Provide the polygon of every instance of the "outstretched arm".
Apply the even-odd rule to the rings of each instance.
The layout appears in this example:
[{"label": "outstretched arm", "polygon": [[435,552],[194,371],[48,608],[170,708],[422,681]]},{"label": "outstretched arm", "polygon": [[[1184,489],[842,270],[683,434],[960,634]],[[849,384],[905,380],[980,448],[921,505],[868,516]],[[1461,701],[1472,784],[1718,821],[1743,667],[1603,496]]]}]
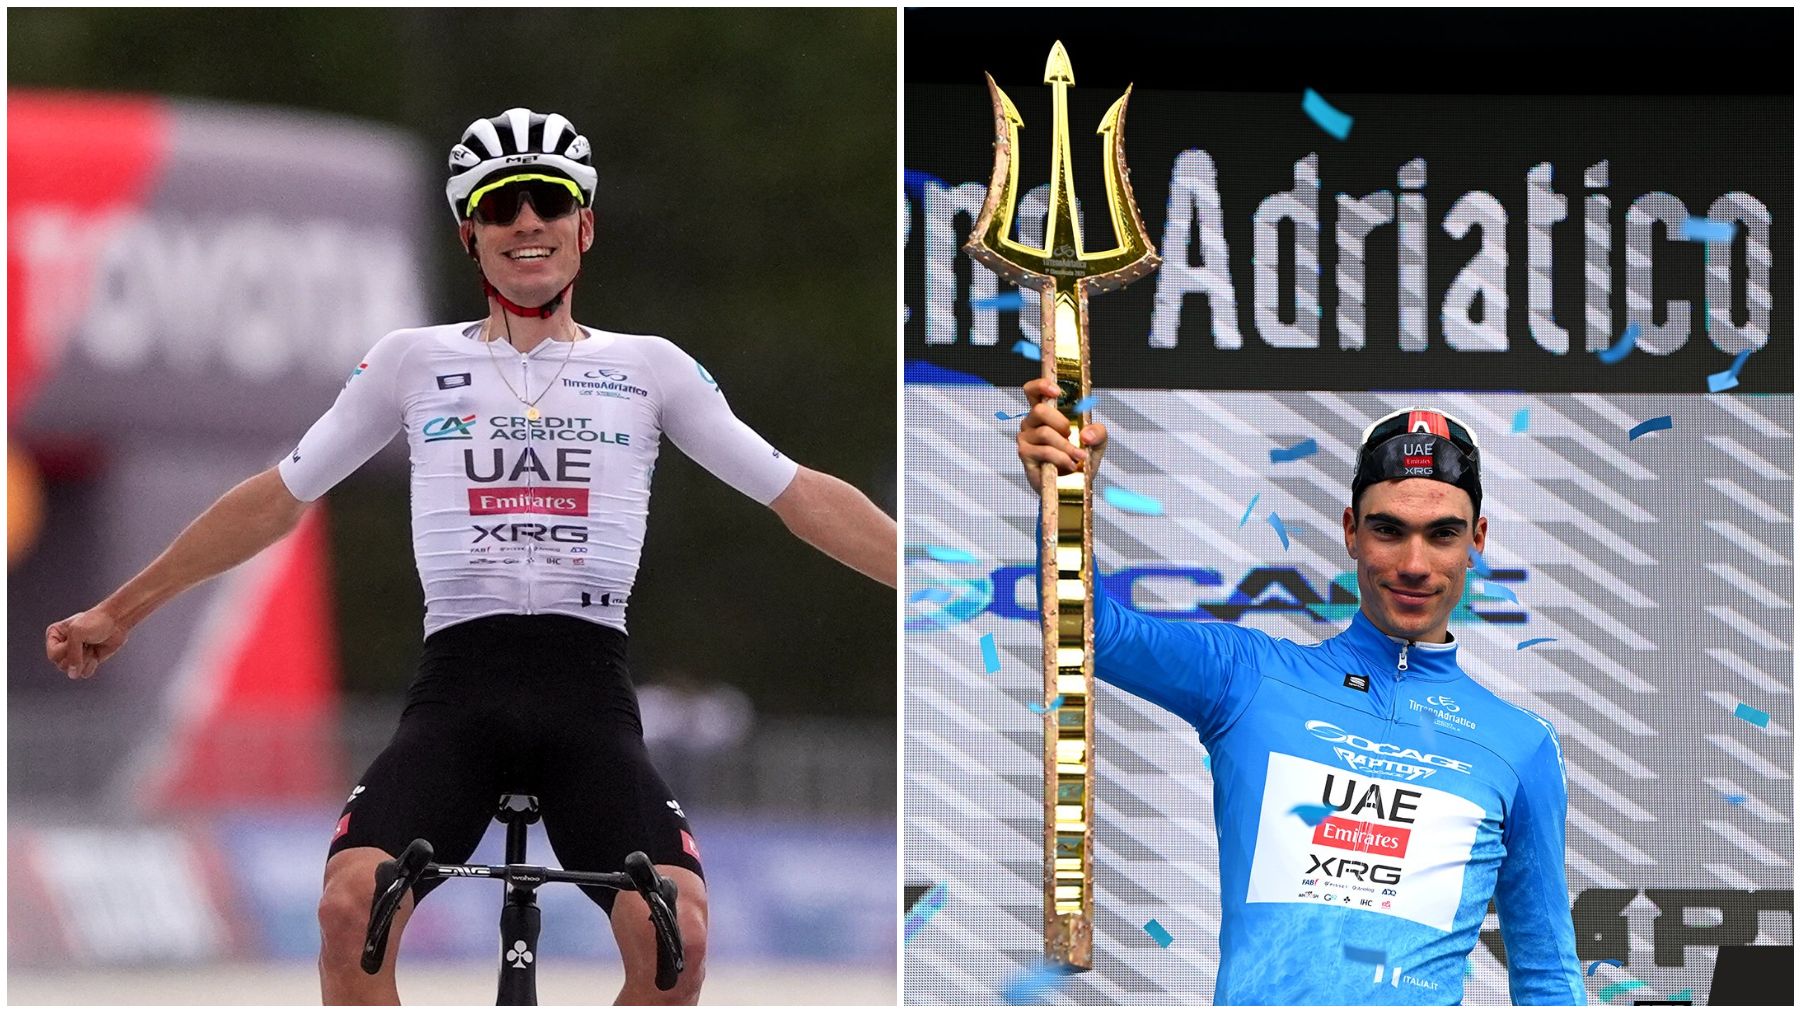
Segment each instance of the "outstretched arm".
[{"label": "outstretched arm", "polygon": [[329,411],[316,422],[292,453],[278,465],[239,484],[208,508],[150,565],[95,607],[51,625],[45,634],[48,658],[72,678],[86,678],[122,647],[131,629],[155,610],[184,591],[249,559],[293,530],[308,505],[383,447],[401,427],[395,384],[400,365],[418,332],[395,331],[382,339],[368,353]]},{"label": "outstretched arm", "polygon": [[50,660],[72,678],[86,678],[122,647],[131,629],[154,611],[184,591],[243,562],[293,530],[308,505],[293,496],[274,467],[235,486],[192,522],[156,560],[96,606],[51,625],[47,630],[47,653]]},{"label": "outstretched arm", "polygon": [[895,522],[857,489],[836,477],[801,466],[785,490],[769,504],[792,533],[834,559],[892,588],[896,585],[897,532]]}]

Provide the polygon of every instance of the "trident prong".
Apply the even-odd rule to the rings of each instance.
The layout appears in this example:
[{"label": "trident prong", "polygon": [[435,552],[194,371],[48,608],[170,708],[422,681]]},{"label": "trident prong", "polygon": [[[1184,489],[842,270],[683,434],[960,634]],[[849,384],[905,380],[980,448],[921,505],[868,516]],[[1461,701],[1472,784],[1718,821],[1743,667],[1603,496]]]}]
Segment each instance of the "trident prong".
[{"label": "trident prong", "polygon": [[[1059,476],[1053,464],[1040,466],[1040,580],[1044,698],[1061,701],[1045,712],[1044,785],[1044,944],[1047,957],[1065,967],[1081,971],[1092,967],[1094,880],[1093,852],[1094,800],[1092,486],[1087,470]],[[1059,385],[1061,411],[1071,417],[1090,388],[1087,302],[1091,292],[1119,288],[1160,265],[1132,196],[1124,155],[1123,126],[1130,89],[1109,109],[1098,130],[1103,146],[1107,205],[1119,247],[1099,253],[1085,252],[1076,215],[1067,121],[1067,89],[1075,83],[1066,52],[1059,41],[1051,48],[1044,81],[1053,88],[1052,175],[1043,248],[1028,247],[1009,238],[1018,197],[1017,132],[1024,127],[1016,108],[989,75],[996,129],[994,169],[984,205],[966,249],[979,262],[1017,284],[1040,290],[1041,375]],[[1073,417],[1072,438],[1078,442],[1085,419]]]},{"label": "trident prong", "polygon": [[1131,189],[1123,139],[1125,115],[1132,88],[1111,106],[1096,132],[1102,139],[1104,178],[1110,221],[1119,246],[1091,254],[1085,250],[1076,214],[1067,119],[1067,89],[1075,84],[1071,64],[1060,41],[1051,48],[1044,81],[1053,88],[1052,177],[1043,247],[1029,247],[1010,238],[1018,199],[1019,154],[1016,139],[1024,124],[1014,104],[989,74],[987,78],[996,122],[995,163],[986,198],[967,251],[980,262],[1014,283],[1040,289],[1071,288],[1080,281],[1100,291],[1116,289],[1155,270],[1161,261],[1149,239]]}]

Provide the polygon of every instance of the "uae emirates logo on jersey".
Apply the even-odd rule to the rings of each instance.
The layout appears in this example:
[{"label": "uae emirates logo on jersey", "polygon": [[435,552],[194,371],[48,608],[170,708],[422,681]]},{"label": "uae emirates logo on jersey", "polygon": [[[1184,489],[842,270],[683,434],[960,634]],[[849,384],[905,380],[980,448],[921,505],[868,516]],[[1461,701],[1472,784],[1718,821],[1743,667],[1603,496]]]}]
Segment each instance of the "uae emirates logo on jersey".
[{"label": "uae emirates logo on jersey", "polygon": [[[1487,816],[1483,806],[1468,796],[1419,784],[1347,772],[1314,759],[1273,752],[1268,757],[1245,902],[1345,906],[1449,931],[1463,898],[1465,876]],[[1324,809],[1317,824],[1303,814],[1307,809]]]},{"label": "uae emirates logo on jersey", "polygon": [[589,511],[589,490],[585,488],[497,487],[493,488],[471,488],[466,491],[471,515],[524,514],[543,514],[569,516],[587,516]]},{"label": "uae emirates logo on jersey", "polygon": [[1351,820],[1336,816],[1329,816],[1314,829],[1313,842],[1321,846],[1395,857],[1405,857],[1411,833],[1409,828],[1389,826],[1380,823]]}]

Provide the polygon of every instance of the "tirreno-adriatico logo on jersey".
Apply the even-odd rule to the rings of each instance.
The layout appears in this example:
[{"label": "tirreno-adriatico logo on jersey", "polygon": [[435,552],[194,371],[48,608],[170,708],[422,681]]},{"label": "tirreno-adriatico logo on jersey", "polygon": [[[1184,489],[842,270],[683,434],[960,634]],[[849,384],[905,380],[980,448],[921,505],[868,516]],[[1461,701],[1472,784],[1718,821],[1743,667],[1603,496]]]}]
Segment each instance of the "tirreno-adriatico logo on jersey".
[{"label": "tirreno-adriatico logo on jersey", "polygon": [[624,371],[610,368],[600,368],[583,373],[583,379],[565,378],[561,381],[565,387],[572,388],[580,395],[624,398],[649,396],[646,389],[629,383],[629,376]]},{"label": "tirreno-adriatico logo on jersey", "polygon": [[454,416],[433,418],[422,427],[422,434],[425,442],[433,442],[447,440],[465,440],[474,439],[470,427],[478,417],[472,414],[467,416],[459,417]]},{"label": "tirreno-adriatico logo on jersey", "polygon": [[1416,699],[1408,700],[1412,711],[1416,713],[1429,713],[1441,724],[1460,727],[1472,731],[1476,729],[1476,723],[1458,713],[1462,709],[1451,698],[1439,695],[1428,697],[1423,704]]}]

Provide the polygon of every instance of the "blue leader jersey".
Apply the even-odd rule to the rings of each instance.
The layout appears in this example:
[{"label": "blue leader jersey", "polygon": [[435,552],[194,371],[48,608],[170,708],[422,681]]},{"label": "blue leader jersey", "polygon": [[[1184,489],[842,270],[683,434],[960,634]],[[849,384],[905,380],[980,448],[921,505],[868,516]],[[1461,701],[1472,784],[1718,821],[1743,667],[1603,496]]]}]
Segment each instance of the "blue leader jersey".
[{"label": "blue leader jersey", "polygon": [[1215,1004],[1458,1004],[1462,997],[1465,958],[1474,948],[1490,899],[1496,901],[1514,1005],[1585,1005],[1564,871],[1565,782],[1559,745],[1550,724],[1479,686],[1457,667],[1455,645],[1407,644],[1384,635],[1359,611],[1348,630],[1316,646],[1303,646],[1233,624],[1173,622],[1149,618],[1099,595],[1095,625],[1096,670],[1101,679],[1190,721],[1211,755],[1223,919]]}]

